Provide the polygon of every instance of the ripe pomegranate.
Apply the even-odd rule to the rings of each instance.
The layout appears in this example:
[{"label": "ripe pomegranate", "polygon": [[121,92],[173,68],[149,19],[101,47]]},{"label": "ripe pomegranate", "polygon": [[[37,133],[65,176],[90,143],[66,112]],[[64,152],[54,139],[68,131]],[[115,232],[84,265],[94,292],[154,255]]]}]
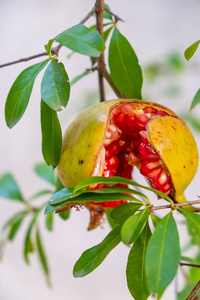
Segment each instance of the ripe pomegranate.
[{"label": "ripe pomegranate", "polygon": [[[73,122],[66,131],[64,137],[60,160],[57,169],[58,176],[65,187],[70,187],[74,186],[83,180],[91,176],[102,176],[106,177],[119,176],[126,178],[131,179],[133,168],[137,167],[142,175],[146,178],[150,186],[168,195],[176,202],[186,202],[184,191],[191,181],[196,173],[198,162],[198,153],[196,144],[191,132],[183,121],[173,112],[169,109],[159,104],[137,100],[124,100],[118,99],[96,104],[80,114]],[[96,204],[88,202],[85,206],[91,210],[91,221],[89,229],[95,228],[99,223],[106,208],[110,207],[114,207],[125,201],[116,201]],[[104,184],[99,184],[90,188],[93,189],[103,188]]]}]

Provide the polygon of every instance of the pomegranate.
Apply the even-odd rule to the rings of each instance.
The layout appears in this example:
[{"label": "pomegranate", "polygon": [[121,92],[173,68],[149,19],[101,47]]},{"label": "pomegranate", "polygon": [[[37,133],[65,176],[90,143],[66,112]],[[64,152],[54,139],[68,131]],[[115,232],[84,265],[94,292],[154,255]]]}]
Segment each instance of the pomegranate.
[{"label": "pomegranate", "polygon": [[[65,187],[70,187],[74,186],[83,180],[91,176],[102,176],[106,177],[119,176],[126,178],[131,179],[133,168],[137,167],[148,182],[150,186],[170,196],[176,202],[186,202],[184,191],[191,181],[196,173],[198,162],[198,153],[196,144],[191,132],[183,121],[173,112],[169,109],[159,104],[137,100],[120,100],[112,100],[94,105],[79,115],[68,128],[64,136],[60,160],[57,169],[58,176]],[[88,203],[84,205],[91,210],[91,220],[89,229],[95,228],[99,223],[106,208],[111,207],[115,207],[125,201],[114,201],[116,202],[94,203]],[[91,187],[89,189],[97,189],[105,187],[102,183]]]}]

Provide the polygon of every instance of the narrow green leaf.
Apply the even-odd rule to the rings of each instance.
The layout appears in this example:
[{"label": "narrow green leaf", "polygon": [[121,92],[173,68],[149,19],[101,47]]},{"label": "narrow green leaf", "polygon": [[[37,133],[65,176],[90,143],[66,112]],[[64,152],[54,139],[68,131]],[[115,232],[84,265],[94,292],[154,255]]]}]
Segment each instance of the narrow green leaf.
[{"label": "narrow green leaf", "polygon": [[191,58],[195,53],[200,43],[200,40],[197,41],[190,46],[185,50],[184,55],[186,60],[189,61]]},{"label": "narrow green leaf", "polygon": [[47,283],[50,287],[51,286],[50,277],[49,279],[49,274],[50,274],[48,265],[46,256],[42,242],[41,237],[39,232],[39,228],[37,228],[36,237],[37,248],[39,256],[42,266],[43,269],[46,276]]},{"label": "narrow green leaf", "polygon": [[24,199],[18,186],[18,185],[13,176],[11,173],[6,173],[0,177],[0,197],[6,198],[14,200],[18,200],[19,201],[24,202]]},{"label": "narrow green leaf", "polygon": [[[190,270],[190,281],[196,283],[199,281],[200,277],[200,268],[195,267],[191,267]],[[192,263],[199,265],[200,265],[200,254],[199,252],[195,258]]]},{"label": "narrow green leaf", "polygon": [[49,204],[48,204],[45,209],[44,215],[45,214],[49,214],[57,210],[57,208],[60,208],[58,207],[60,206],[56,207],[57,206],[52,206]]},{"label": "narrow green leaf", "polygon": [[160,218],[153,214],[151,214],[151,217],[154,227],[155,228],[160,220],[162,220]]},{"label": "narrow green leaf", "polygon": [[52,38],[50,41],[49,39],[49,42],[44,46],[46,51],[47,51],[48,55],[51,56],[51,48],[54,41]]},{"label": "narrow green leaf", "polygon": [[138,213],[128,218],[122,226],[121,235],[122,241],[126,244],[130,244],[135,242],[138,238],[148,219],[149,209],[150,208],[146,208],[144,209]]},{"label": "narrow green leaf", "polygon": [[8,238],[11,242],[12,241],[16,235],[23,221],[28,213],[29,212],[24,212],[23,216],[22,214],[21,217],[16,220],[15,221],[12,225],[9,233]]},{"label": "narrow green leaf", "polygon": [[104,40],[106,43],[107,40],[109,35],[113,28],[113,26],[109,28],[105,31],[104,32]]},{"label": "narrow green leaf", "polygon": [[54,230],[53,229],[53,213],[49,213],[51,214],[46,215],[46,223],[45,221],[46,225],[46,228],[50,231]]},{"label": "narrow green leaf", "polygon": [[49,190],[43,190],[41,191],[40,191],[35,194],[29,198],[29,201],[34,200],[34,199],[42,197],[42,196],[51,194],[52,196],[53,191]]},{"label": "narrow green leaf", "polygon": [[42,99],[41,102],[41,118],[42,140],[42,150],[43,156],[47,164],[47,165],[51,165],[54,167],[56,167],[59,161],[62,144],[62,133],[58,117],[56,112],[51,109]]},{"label": "narrow green leaf", "polygon": [[61,62],[59,64],[57,59],[53,59],[48,66],[44,74],[41,85],[41,96],[43,100],[52,110],[59,111],[66,107],[68,103],[70,94],[70,86],[69,79],[64,66]]},{"label": "narrow green leaf", "polygon": [[196,105],[200,103],[200,89],[199,89],[196,94],[192,102],[190,109],[191,112],[192,110]]},{"label": "narrow green leaf", "polygon": [[71,86],[75,84],[77,82],[83,78],[87,75],[93,73],[91,72],[88,71],[84,72],[81,74],[72,79],[71,84]]},{"label": "narrow green leaf", "polygon": [[130,251],[128,259],[126,272],[127,280],[128,287],[131,294],[135,300],[147,300],[150,294],[147,288],[144,266],[145,256],[147,246],[151,233],[148,223],[147,222],[141,234],[137,240],[133,245]]},{"label": "narrow green leaf", "polygon": [[63,220],[67,220],[69,218],[70,214],[70,210],[67,211],[58,213],[58,214]]},{"label": "narrow green leaf", "polygon": [[96,31],[91,31],[85,26],[80,24],[72,27],[66,30],[57,36],[55,38],[56,41],[74,51],[82,54],[94,57],[98,57],[100,54],[104,49],[104,41],[100,34]]},{"label": "narrow green leaf", "polygon": [[[186,285],[185,285],[183,290],[178,294],[177,300],[186,300],[188,296],[189,296],[196,284],[193,283],[192,285],[191,283]],[[199,290],[196,295],[194,299],[197,300],[200,298],[198,297],[197,299],[196,296],[200,296],[200,290]]]},{"label": "narrow green leaf", "polygon": [[24,113],[27,107],[32,90],[34,82],[36,78],[39,73],[46,65],[49,61],[49,59],[46,60],[31,66],[26,69],[20,73],[20,74],[15,81],[10,90],[6,101],[5,111],[5,115],[6,121],[8,127],[11,128],[20,120]]},{"label": "narrow green leaf", "polygon": [[120,230],[121,232],[121,226],[118,226],[109,233],[101,243],[89,249],[84,252],[76,263],[74,267],[73,272],[74,277],[82,277],[89,274],[90,273],[100,265],[112,249],[118,245],[120,243],[121,239]]},{"label": "narrow green leaf", "polygon": [[110,43],[109,52],[109,65],[111,73],[111,76],[115,84],[122,94],[124,94],[127,98],[138,99],[142,99],[141,93],[142,85],[143,81],[141,68],[138,62],[138,59],[132,47],[126,38],[121,34],[117,28],[115,28],[112,35]]},{"label": "narrow green leaf", "polygon": [[107,208],[106,211],[106,216],[109,224],[112,229],[116,228],[118,226],[120,226],[114,222],[112,217],[111,216],[112,210],[114,209],[110,208]]},{"label": "narrow green leaf", "polygon": [[114,223],[121,224],[123,224],[128,218],[136,213],[142,205],[141,204],[133,203],[124,203],[120,205],[119,205],[114,208],[113,209],[111,213],[111,217],[114,221]]},{"label": "narrow green leaf", "polygon": [[147,248],[145,262],[145,270],[148,287],[150,292],[158,294],[158,298],[159,300],[164,291],[174,278],[177,272],[180,260],[180,254],[179,237],[176,224],[173,217],[171,211],[161,220],[159,222],[156,227],[154,232],[149,241]]},{"label": "narrow green leaf", "polygon": [[37,175],[39,176],[46,181],[54,186],[55,186],[55,173],[52,167],[53,166],[49,166],[45,163],[39,163],[35,165],[34,169]]},{"label": "narrow green leaf", "polygon": [[192,242],[196,244],[200,247],[200,215],[197,214],[193,212],[188,211],[182,208],[178,208],[178,210],[182,212],[182,213],[186,219],[188,225],[188,229],[190,234],[192,238]]},{"label": "narrow green leaf", "polygon": [[29,212],[25,210],[23,211],[18,212],[15,214],[10,218],[8,220],[4,225],[2,229],[2,231],[5,231],[8,227],[12,227],[13,224],[17,221],[23,216],[27,215],[28,213]]},{"label": "narrow green leaf", "polygon": [[24,252],[23,250],[24,258],[26,263],[29,264],[29,259],[28,254],[35,251],[34,247],[33,242],[32,243],[31,236],[32,230],[36,222],[39,215],[46,205],[46,203],[45,203],[40,206],[40,207],[35,213],[28,227],[28,229],[26,233],[24,245]]},{"label": "narrow green leaf", "polygon": [[[161,192],[156,190],[149,187],[144,186],[137,183],[128,179],[121,177],[117,176],[109,178],[104,177],[100,176],[93,176],[84,180],[75,186],[74,191],[74,193],[84,188],[94,184],[102,183],[106,185],[112,185],[121,183],[124,184],[128,184],[128,185],[140,187],[155,193],[163,198],[167,200],[171,203],[172,201],[168,196]],[[147,197],[146,197],[147,199],[149,198]]]}]

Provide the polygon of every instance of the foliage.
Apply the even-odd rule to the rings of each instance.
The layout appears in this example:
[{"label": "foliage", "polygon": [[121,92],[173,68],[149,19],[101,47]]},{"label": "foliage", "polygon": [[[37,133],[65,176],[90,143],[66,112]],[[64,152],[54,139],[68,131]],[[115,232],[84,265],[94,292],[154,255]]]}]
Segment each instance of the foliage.
[{"label": "foliage", "polygon": [[[111,225],[112,229],[102,242],[85,251],[75,264],[73,272],[74,277],[83,277],[95,270],[121,241],[130,247],[126,270],[127,284],[130,292],[135,300],[146,300],[151,294],[156,295],[159,300],[165,290],[175,277],[181,261],[192,261],[187,257],[181,256],[178,231],[175,217],[177,213],[181,213],[185,219],[191,239],[191,246],[200,245],[200,216],[183,208],[175,207],[170,197],[156,190],[127,179],[119,177],[106,178],[102,177],[91,177],[79,183],[76,187],[64,188],[52,169],[58,165],[62,144],[62,131],[59,120],[59,112],[66,107],[70,98],[70,88],[80,80],[99,68],[98,63],[99,58],[104,51],[107,43],[109,51],[108,60],[110,74],[109,82],[114,82],[110,85],[118,94],[128,98],[142,99],[142,91],[143,77],[136,53],[128,41],[118,29],[118,18],[107,11],[104,11],[104,37],[97,31],[95,25],[88,28],[81,23],[67,29],[53,38],[44,46],[49,57],[45,60],[26,68],[16,79],[10,90],[6,101],[5,112],[6,124],[11,128],[20,121],[28,105],[35,80],[40,71],[46,67],[41,83],[41,114],[42,152],[45,162],[35,166],[35,173],[50,184],[53,189],[36,192],[29,200],[24,198],[20,189],[12,174],[6,173],[0,177],[0,197],[16,201],[23,205],[23,209],[12,216],[4,225],[0,253],[5,239],[13,241],[24,222],[25,218],[32,217],[26,231],[23,254],[26,263],[30,263],[30,256],[34,251],[38,254],[48,285],[50,285],[50,271],[42,239],[38,220],[41,213],[45,210],[45,226],[48,231],[53,231],[54,212],[69,203],[71,206],[88,202],[103,202],[121,200],[129,200],[129,202],[107,210],[107,217]],[[75,52],[88,56],[92,63],[92,70],[86,70],[70,81],[64,63],[58,61],[58,52],[61,45],[73,51],[70,56]],[[150,65],[146,72],[150,74],[151,79],[155,79],[160,73],[177,72],[183,69],[180,57],[173,53],[168,59],[168,70],[161,65]],[[151,199],[143,192],[136,190],[136,188],[147,190],[168,201],[170,210],[162,219],[157,217],[152,209]],[[199,278],[199,270],[192,268],[189,275],[189,282],[179,294],[177,299],[185,299]],[[185,51],[185,57],[188,61],[195,53],[199,45],[199,40]],[[44,197],[51,197],[50,201],[42,202],[38,208],[33,205],[33,200]],[[87,190],[90,184],[104,183],[106,188],[95,190]],[[198,90],[192,103],[191,110],[200,102],[200,90]],[[70,212],[66,211],[57,213],[64,220],[68,220]],[[119,183],[129,185],[129,188],[112,186]],[[199,252],[194,263],[200,264]],[[61,43],[56,48],[52,47],[55,42]],[[195,127],[200,128],[198,119]],[[105,3],[106,10],[110,9]],[[190,120],[194,121],[190,114]],[[102,74],[106,73],[104,68]]]}]

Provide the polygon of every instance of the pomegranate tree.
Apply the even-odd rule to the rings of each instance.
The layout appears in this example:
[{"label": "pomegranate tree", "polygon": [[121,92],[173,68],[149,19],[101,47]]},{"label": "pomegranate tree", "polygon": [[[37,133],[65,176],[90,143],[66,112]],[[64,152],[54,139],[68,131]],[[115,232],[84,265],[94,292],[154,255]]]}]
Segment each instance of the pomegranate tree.
[{"label": "pomegranate tree", "polygon": [[[83,180],[91,176],[102,176],[107,177],[120,176],[131,180],[134,167],[137,167],[142,175],[146,178],[151,187],[168,195],[176,202],[186,202],[184,191],[193,178],[196,172],[198,161],[198,154],[196,144],[191,132],[183,121],[173,112],[169,109],[159,104],[137,100],[121,100],[119,99],[97,104],[91,107],[79,115],[68,128],[64,136],[60,160],[57,169],[58,176],[65,187],[70,187],[74,186]],[[125,201],[108,202],[103,203],[90,203],[84,204],[91,210],[92,218],[89,229],[96,227],[103,212],[109,207],[115,207]],[[98,189],[106,187],[102,184],[97,184],[89,187],[89,189]],[[124,186],[121,183],[117,186]]]}]

